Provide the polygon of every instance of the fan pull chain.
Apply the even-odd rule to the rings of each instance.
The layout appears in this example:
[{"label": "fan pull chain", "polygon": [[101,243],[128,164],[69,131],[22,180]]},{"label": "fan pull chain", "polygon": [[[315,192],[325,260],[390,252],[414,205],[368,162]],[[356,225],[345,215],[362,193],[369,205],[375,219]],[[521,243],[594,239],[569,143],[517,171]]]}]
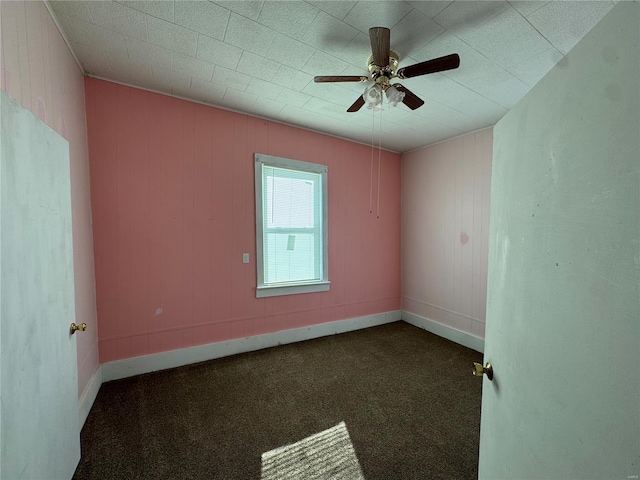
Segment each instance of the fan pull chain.
[{"label": "fan pull chain", "polygon": [[372,126],[372,130],[371,153],[371,158],[370,179],[370,212],[368,213],[372,214],[372,201],[373,181],[374,149],[375,127],[375,109],[372,112],[372,117],[373,121]]},{"label": "fan pull chain", "polygon": [[380,182],[381,160],[381,146],[382,124],[382,111],[380,111],[379,126],[379,133],[378,156],[378,168],[377,191],[377,209],[376,218],[379,218],[380,202]]}]

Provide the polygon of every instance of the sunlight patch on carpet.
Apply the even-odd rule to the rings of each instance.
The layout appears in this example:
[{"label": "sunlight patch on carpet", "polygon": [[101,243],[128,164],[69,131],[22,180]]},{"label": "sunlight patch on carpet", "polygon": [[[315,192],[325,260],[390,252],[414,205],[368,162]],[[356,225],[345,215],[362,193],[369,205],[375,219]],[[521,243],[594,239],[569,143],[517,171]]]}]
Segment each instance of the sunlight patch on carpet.
[{"label": "sunlight patch on carpet", "polygon": [[290,445],[280,447],[262,454],[261,480],[291,480],[295,479],[316,480],[364,480],[363,474],[359,464],[345,424],[341,422],[340,424]]}]

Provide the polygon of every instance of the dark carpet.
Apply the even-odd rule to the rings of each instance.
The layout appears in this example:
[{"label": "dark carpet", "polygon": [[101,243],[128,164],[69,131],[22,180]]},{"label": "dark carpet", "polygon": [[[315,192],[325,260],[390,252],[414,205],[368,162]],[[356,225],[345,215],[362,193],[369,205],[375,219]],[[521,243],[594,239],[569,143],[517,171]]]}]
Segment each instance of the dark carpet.
[{"label": "dark carpet", "polygon": [[397,322],[363,330],[257,351],[106,383],[102,385],[81,434],[82,457],[73,479],[260,479],[261,453],[295,442],[345,421],[366,480],[389,479],[476,479],[477,475],[481,397],[481,380],[471,375],[473,361],[482,362],[481,354],[441,338],[404,322]]}]

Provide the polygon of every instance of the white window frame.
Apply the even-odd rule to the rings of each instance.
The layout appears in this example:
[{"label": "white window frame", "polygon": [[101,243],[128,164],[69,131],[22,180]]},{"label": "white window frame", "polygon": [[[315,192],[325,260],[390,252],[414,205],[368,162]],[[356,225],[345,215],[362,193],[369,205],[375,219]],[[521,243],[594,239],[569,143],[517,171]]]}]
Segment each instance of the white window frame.
[{"label": "white window frame", "polygon": [[[286,295],[329,291],[330,285],[328,274],[328,198],[327,177],[328,169],[326,165],[318,164],[263,154],[255,153],[254,157],[255,161],[256,238],[257,289],[255,297],[259,298]],[[305,281],[282,282],[275,284],[264,284],[264,247],[263,240],[264,230],[263,207],[263,166],[268,166],[313,173],[321,174],[322,230],[323,239],[322,244],[322,275],[320,280]]]}]

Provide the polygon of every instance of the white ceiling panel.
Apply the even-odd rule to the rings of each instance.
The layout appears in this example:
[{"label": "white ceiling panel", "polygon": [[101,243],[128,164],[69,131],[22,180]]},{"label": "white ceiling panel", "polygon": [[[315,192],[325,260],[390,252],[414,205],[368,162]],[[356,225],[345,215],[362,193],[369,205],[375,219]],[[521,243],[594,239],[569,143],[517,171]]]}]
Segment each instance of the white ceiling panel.
[{"label": "white ceiling panel", "polygon": [[451,3],[437,15],[433,18],[436,22],[455,34],[478,28],[492,21],[492,19],[505,10],[511,8],[508,2],[501,0],[493,1],[455,1]]},{"label": "white ceiling panel", "polygon": [[[58,21],[87,74],[285,122],[364,143],[379,142],[386,148],[401,152],[495,124],[525,94],[615,5],[612,1],[404,1],[323,1],[280,0],[197,1],[193,0],[119,1],[78,0],[50,2]],[[400,68],[456,52],[460,57],[460,68],[398,81],[424,100],[425,104],[414,112],[402,104],[392,109],[383,103],[381,131],[373,128],[374,113],[365,107],[354,113],[345,112],[371,83],[314,83],[314,75],[367,75],[366,63],[371,51],[368,29],[374,26],[391,27],[391,49],[400,55]]]},{"label": "white ceiling panel", "polygon": [[[109,65],[112,72],[111,75],[115,74],[116,71],[120,77],[122,82],[131,84],[137,86],[144,86],[151,82],[153,77],[152,74],[151,66],[137,63],[130,62],[126,56],[122,56],[111,53],[107,53]],[[102,75],[106,78],[109,77]]]},{"label": "white ceiling panel", "polygon": [[69,15],[88,22],[94,22],[94,20],[90,13],[88,6],[85,1],[72,1],[54,0],[49,2],[54,11]]},{"label": "white ceiling panel", "polygon": [[458,33],[459,38],[497,64],[504,67],[511,66],[525,59],[533,57],[547,50],[551,45],[545,38],[540,36],[537,30],[519,13],[513,9],[506,9],[492,19],[492,21],[480,27]]},{"label": "white ceiling panel", "polygon": [[158,86],[159,84],[162,91],[171,91],[171,93],[184,92],[188,92],[191,84],[191,77],[165,69],[157,67],[152,67],[153,79]]},{"label": "white ceiling panel", "polygon": [[339,52],[346,48],[354,37],[358,34],[358,30],[351,26],[322,11],[317,14],[315,19],[308,29],[302,39],[307,44],[327,53],[334,53]]},{"label": "white ceiling panel", "polygon": [[95,75],[103,76],[104,73],[110,70],[110,67],[108,59],[107,52],[101,49],[77,43],[72,43],[72,47],[78,54],[81,58],[81,62],[85,70]]},{"label": "white ceiling panel", "polygon": [[469,80],[464,84],[470,89],[484,97],[504,107],[509,108],[513,107],[529,90],[529,86],[498,66],[494,66],[494,68],[486,70],[481,76]]},{"label": "white ceiling panel", "polygon": [[229,69],[217,65],[214,70],[212,81],[214,84],[239,90],[244,90],[252,78],[251,76]]},{"label": "white ceiling panel", "polygon": [[270,99],[271,100],[275,100],[283,90],[283,87],[280,86],[273,83],[258,79],[253,77],[244,91],[248,93],[254,94],[262,98]]},{"label": "white ceiling panel", "polygon": [[[391,120],[388,118],[389,116],[386,111],[383,114],[383,123],[382,128],[389,126],[390,122],[411,129],[415,130],[436,129],[434,128],[440,129],[447,128],[451,130],[451,136],[459,135],[464,131],[452,128],[443,124],[437,119],[421,116],[400,116]],[[390,111],[396,109],[390,109]]]},{"label": "white ceiling panel", "polygon": [[192,30],[183,27],[154,17],[147,17],[147,29],[149,42],[164,48],[195,57],[196,53],[198,34]]},{"label": "white ceiling panel", "polygon": [[174,2],[171,0],[138,0],[130,1],[118,0],[118,3],[121,3],[126,6],[148,14],[155,17],[170,21],[174,21]]},{"label": "white ceiling panel", "polygon": [[[310,117],[309,112],[297,107],[287,104],[280,113],[283,121],[287,122],[307,128],[314,128],[309,126],[308,119]],[[316,120],[320,126],[322,120]],[[317,115],[320,117],[324,117],[319,114]]]},{"label": "white ceiling panel", "polygon": [[[444,56],[453,53],[458,53],[461,59],[461,64],[464,60],[464,68],[460,68],[443,72],[443,74],[460,83],[464,84],[466,80],[473,79],[483,75],[484,69],[492,69],[496,66],[491,62],[486,57],[463,41],[459,38],[452,34],[445,32],[417,52],[414,58],[418,61],[423,61]],[[412,79],[405,81],[407,87],[410,87]],[[401,61],[401,66],[407,66],[406,61]]]},{"label": "white ceiling panel", "polygon": [[343,114],[343,109],[342,105],[334,103],[314,97],[305,104],[303,108],[305,110],[316,112],[339,119],[344,121],[348,121],[349,117],[345,117]]},{"label": "white ceiling panel", "polygon": [[301,91],[310,83],[313,81],[313,76],[289,67],[285,65],[281,65],[272,80],[272,82],[281,86],[290,88],[294,90]]},{"label": "white ceiling panel", "polygon": [[[347,47],[335,52],[335,56],[347,62],[353,66],[357,67],[358,70],[354,71],[345,72],[345,74],[352,75],[367,75],[367,61],[371,53],[370,39],[367,35],[359,31],[356,36],[351,40]],[[320,75],[330,75],[331,73],[324,72]],[[394,45],[392,41],[391,45],[393,50]]]},{"label": "white ceiling panel", "polygon": [[239,72],[264,80],[271,81],[277,73],[280,67],[278,63],[247,51],[243,52],[243,53],[236,69]]},{"label": "white ceiling panel", "polygon": [[508,110],[493,101],[454,81],[442,74],[433,74],[426,77],[422,77],[413,79],[414,83],[411,85],[411,89],[425,97],[430,98],[438,102],[448,106],[460,112],[487,123],[492,124],[496,122],[488,122],[486,118],[491,118],[497,114],[504,115]]},{"label": "white ceiling panel", "polygon": [[276,100],[281,102],[287,105],[290,105],[299,108],[304,106],[304,104],[312,98],[311,96],[298,91],[292,90],[288,88],[284,87],[283,89],[276,99]]},{"label": "white ceiling panel", "polygon": [[344,22],[356,28],[362,32],[367,34],[370,27],[384,27],[391,28],[399,22],[403,18],[410,13],[412,7],[404,1],[359,1],[351,10],[348,15],[344,18]]},{"label": "white ceiling panel", "polygon": [[128,36],[144,40],[147,40],[146,20],[149,16],[144,13],[121,4],[110,1],[93,1],[89,2],[85,2],[88,6],[92,18],[94,23],[111,29]]},{"label": "white ceiling panel", "polygon": [[190,97],[197,101],[205,102],[215,104],[221,102],[224,97],[226,90],[226,88],[216,83],[206,82],[196,78],[192,78],[190,90],[191,94]]},{"label": "white ceiling panel", "polygon": [[357,2],[344,0],[345,1],[332,1],[322,0],[320,1],[309,1],[310,4],[338,19],[343,20],[346,16],[353,8]]},{"label": "white ceiling panel", "polygon": [[613,6],[613,2],[595,1],[565,2],[558,1],[551,1],[526,17],[536,29],[543,35],[560,51],[565,55]]},{"label": "white ceiling panel", "polygon": [[393,46],[392,50],[399,55],[401,59],[406,56],[412,56],[418,52],[421,48],[444,32],[444,28],[419,11],[414,11],[409,15],[407,15],[394,26],[391,30],[391,37],[393,40]]},{"label": "white ceiling panel", "polygon": [[316,51],[314,48],[294,39],[278,33],[265,57],[281,63],[284,65],[300,70]]},{"label": "white ceiling panel", "polygon": [[279,32],[295,38],[302,38],[318,14],[319,9],[305,2],[295,2],[283,0],[284,1],[273,1],[265,2],[258,18],[258,22]]},{"label": "white ceiling panel", "polygon": [[[310,83],[301,91],[317,99],[334,103],[346,110],[357,98],[357,94],[337,84],[323,83],[316,84],[314,83]],[[345,116],[345,121],[348,121],[350,116]],[[322,92],[321,95],[317,93]],[[361,88],[364,90],[364,86]]]},{"label": "white ceiling panel", "polygon": [[231,12],[228,26],[224,40],[227,43],[260,55],[266,55],[268,52],[278,32],[261,25],[256,22]]},{"label": "white ceiling panel", "polygon": [[172,71],[191,77],[197,78],[206,81],[210,81],[212,77],[214,69],[214,64],[183,54],[174,52],[172,55]]},{"label": "white ceiling panel", "polygon": [[426,15],[427,17],[432,19],[436,16],[450,4],[453,2],[451,1],[427,1],[422,0],[418,1],[409,1],[408,3],[413,7],[415,11],[418,11]]},{"label": "white ceiling panel", "polygon": [[231,11],[253,20],[257,20],[264,4],[264,0],[222,0],[215,3]]},{"label": "white ceiling panel", "polygon": [[[493,63],[480,53],[455,36],[448,34],[443,34],[420,51],[421,58],[432,58],[442,56],[452,52],[457,52],[465,61],[465,68],[446,71],[441,74],[446,77],[501,106],[510,108],[529,90],[529,86],[498,65]],[[413,79],[409,79],[404,82],[407,87],[411,88]],[[426,77],[425,81],[429,81],[432,77]]]},{"label": "white ceiling panel", "polygon": [[337,58],[336,56],[317,50],[310,58],[301,69],[302,71],[311,75],[338,75],[343,72],[347,72],[346,74],[351,74],[346,71],[349,66],[350,68],[350,64]]},{"label": "white ceiling panel", "polygon": [[507,69],[511,73],[518,78],[531,87],[535,85],[550,69],[560,61],[563,55],[554,47],[550,47],[549,49],[537,55]]},{"label": "white ceiling panel", "polygon": [[525,16],[529,15],[543,6],[550,2],[547,0],[541,1],[535,0],[511,0],[510,3],[512,7],[522,15]]},{"label": "white ceiling panel", "polygon": [[129,37],[125,37],[125,41],[127,48],[128,55],[131,61],[141,64],[147,64],[167,69],[171,69],[171,51],[150,43]]},{"label": "white ceiling panel", "polygon": [[237,47],[203,35],[199,35],[196,57],[205,61],[230,69],[235,69],[242,55],[243,49]]},{"label": "white ceiling panel", "polygon": [[438,104],[434,101],[416,110],[417,115],[461,131],[462,132],[468,132],[480,128],[490,126],[490,123],[478,123],[478,120],[458,111],[444,105]]},{"label": "white ceiling panel", "polygon": [[122,34],[102,26],[90,23],[80,20],[73,21],[73,38],[75,42],[125,55],[127,55],[126,45]]},{"label": "white ceiling panel", "polygon": [[224,39],[229,20],[230,14],[229,10],[220,6],[206,1],[196,2],[189,2],[175,1],[175,22],[179,25],[189,28],[212,38],[220,40]]},{"label": "white ceiling panel", "polygon": [[222,101],[223,105],[233,109],[239,110],[245,112],[250,111],[253,104],[257,101],[258,97],[257,95],[247,93],[229,88],[228,88],[225,93],[224,97]]},{"label": "white ceiling panel", "polygon": [[268,117],[275,116],[277,117],[282,110],[286,104],[280,102],[265,98],[260,94],[257,99],[251,108],[254,113],[260,116],[266,116]]}]

